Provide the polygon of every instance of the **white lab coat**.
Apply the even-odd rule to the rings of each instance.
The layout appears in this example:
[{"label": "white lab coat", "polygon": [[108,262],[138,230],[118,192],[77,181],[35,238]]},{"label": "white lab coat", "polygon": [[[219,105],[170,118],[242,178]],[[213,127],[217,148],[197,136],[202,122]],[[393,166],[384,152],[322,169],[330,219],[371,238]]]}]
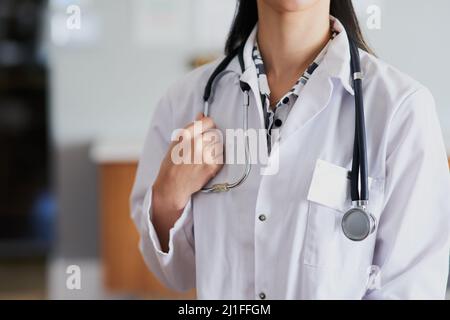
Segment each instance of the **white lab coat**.
[{"label": "white lab coat", "polygon": [[[279,156],[279,172],[275,175],[261,175],[261,165],[253,166],[250,176],[242,186],[227,193],[194,195],[170,233],[169,252],[162,252],[151,218],[151,188],[168,147],[173,130],[183,127],[194,120],[196,114],[203,111],[202,96],[206,82],[218,62],[197,69],[175,84],[162,98],[154,114],[140,162],[131,200],[132,216],[140,234],[140,248],[147,265],[161,281],[173,289],[183,290],[196,287],[199,299],[286,299],[439,299],[445,296],[449,262],[450,198],[450,178],[446,155],[432,95],[425,87],[378,59],[361,51],[362,68],[365,75],[364,86],[369,175],[371,179],[369,208],[378,220],[377,231],[362,242],[352,242],[345,237],[340,226],[342,216],[351,203],[347,180],[336,173],[351,169],[354,134],[354,104],[349,62],[350,58],[345,30],[332,42],[324,59],[307,84],[285,123],[271,153]],[[239,79],[251,86],[251,105],[249,113],[249,128],[265,128],[255,68],[250,55],[256,31],[248,39],[244,52],[246,70],[242,75],[237,58],[233,60],[216,87],[211,113],[219,128],[242,128],[242,96]],[[242,165],[226,165],[214,180],[218,182],[231,181],[242,173]],[[317,178],[312,196],[313,174]],[[262,213],[267,217],[263,222],[258,218]],[[327,170],[320,170],[320,164],[326,164]]]}]

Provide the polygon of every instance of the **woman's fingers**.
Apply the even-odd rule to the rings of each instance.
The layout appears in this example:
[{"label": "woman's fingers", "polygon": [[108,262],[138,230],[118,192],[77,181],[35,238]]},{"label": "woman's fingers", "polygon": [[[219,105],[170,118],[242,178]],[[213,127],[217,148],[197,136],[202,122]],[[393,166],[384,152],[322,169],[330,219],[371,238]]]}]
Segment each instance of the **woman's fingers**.
[{"label": "woman's fingers", "polygon": [[199,113],[198,113],[195,119],[196,121],[200,121],[201,119],[205,117],[203,113],[201,112]]},{"label": "woman's fingers", "polygon": [[223,137],[221,133],[221,132],[216,129],[210,129],[202,134],[202,140],[204,145],[212,144],[217,143],[222,143],[223,145]]},{"label": "woman's fingers", "polygon": [[224,151],[223,144],[221,143],[212,143],[205,146],[204,145],[203,156],[203,160],[205,164],[210,165],[221,165],[224,163],[223,159]]},{"label": "woman's fingers", "polygon": [[193,122],[187,125],[184,129],[183,136],[186,135],[190,136],[192,138],[201,134],[209,130],[214,129],[216,128],[215,124],[212,118],[208,117],[204,117],[203,114],[198,114],[200,115],[197,115],[196,121]]}]

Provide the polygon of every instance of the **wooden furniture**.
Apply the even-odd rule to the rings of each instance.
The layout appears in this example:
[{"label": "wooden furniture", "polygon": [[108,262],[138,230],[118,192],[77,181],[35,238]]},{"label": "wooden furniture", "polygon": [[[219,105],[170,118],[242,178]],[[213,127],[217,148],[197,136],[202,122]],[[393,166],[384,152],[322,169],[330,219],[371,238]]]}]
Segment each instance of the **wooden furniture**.
[{"label": "wooden furniture", "polygon": [[183,298],[190,299],[195,298],[195,291],[184,294],[174,292],[164,287],[147,268],[138,249],[138,234],[130,217],[129,202],[129,197],[134,179],[137,166],[135,162],[124,162],[122,163],[100,163],[99,167],[100,177],[101,228],[101,247],[105,286],[108,293],[115,294],[129,294],[144,298],[165,299],[174,299]]}]

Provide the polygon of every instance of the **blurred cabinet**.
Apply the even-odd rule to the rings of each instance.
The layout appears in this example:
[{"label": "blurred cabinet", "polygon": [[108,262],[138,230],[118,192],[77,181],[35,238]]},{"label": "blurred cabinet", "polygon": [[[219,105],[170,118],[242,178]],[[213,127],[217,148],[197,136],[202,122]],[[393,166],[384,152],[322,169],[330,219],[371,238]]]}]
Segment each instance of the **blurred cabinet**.
[{"label": "blurred cabinet", "polygon": [[141,256],[138,246],[139,237],[130,216],[129,199],[137,167],[137,163],[129,162],[122,163],[100,163],[100,167],[101,223],[101,251],[105,286],[108,293],[117,294],[130,294],[146,298],[162,299],[195,298],[195,294],[193,291],[186,294],[182,294],[166,289],[153,275],[146,266]]}]

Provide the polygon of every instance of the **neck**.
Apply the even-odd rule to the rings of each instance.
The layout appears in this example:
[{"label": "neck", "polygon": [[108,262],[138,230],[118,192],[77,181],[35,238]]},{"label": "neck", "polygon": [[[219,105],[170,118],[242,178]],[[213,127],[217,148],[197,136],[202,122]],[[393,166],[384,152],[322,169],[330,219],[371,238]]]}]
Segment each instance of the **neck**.
[{"label": "neck", "polygon": [[260,51],[265,63],[266,72],[273,78],[277,78],[294,76],[296,77],[303,72],[320,52],[330,39],[330,22],[329,17],[330,1],[316,1],[314,5],[303,10],[292,12],[279,12],[270,7],[263,0],[258,0],[258,15],[259,17],[257,38]]}]

